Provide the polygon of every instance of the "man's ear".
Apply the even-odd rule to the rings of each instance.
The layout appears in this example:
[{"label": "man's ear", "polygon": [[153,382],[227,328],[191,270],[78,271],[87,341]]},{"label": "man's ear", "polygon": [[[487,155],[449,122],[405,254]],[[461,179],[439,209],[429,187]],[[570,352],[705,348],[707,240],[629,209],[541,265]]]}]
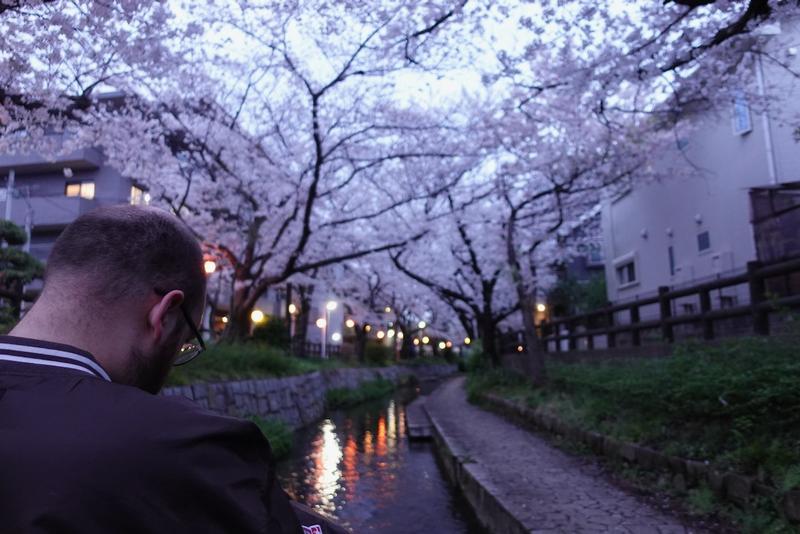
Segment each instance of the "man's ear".
[{"label": "man's ear", "polygon": [[178,309],[184,300],[184,293],[180,290],[172,290],[166,294],[153,304],[148,313],[148,325],[152,330],[157,340],[160,340],[164,334],[164,328],[168,319],[168,315],[172,312]]}]

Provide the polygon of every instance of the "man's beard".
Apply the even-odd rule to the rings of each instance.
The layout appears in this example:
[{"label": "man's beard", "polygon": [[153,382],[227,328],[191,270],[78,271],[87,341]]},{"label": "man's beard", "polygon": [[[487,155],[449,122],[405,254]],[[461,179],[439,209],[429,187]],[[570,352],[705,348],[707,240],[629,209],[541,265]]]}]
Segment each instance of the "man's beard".
[{"label": "man's beard", "polygon": [[132,358],[129,359],[130,364],[128,369],[126,383],[153,394],[157,394],[162,388],[171,369],[171,359],[160,354],[147,356],[141,350],[134,348],[132,352]]}]

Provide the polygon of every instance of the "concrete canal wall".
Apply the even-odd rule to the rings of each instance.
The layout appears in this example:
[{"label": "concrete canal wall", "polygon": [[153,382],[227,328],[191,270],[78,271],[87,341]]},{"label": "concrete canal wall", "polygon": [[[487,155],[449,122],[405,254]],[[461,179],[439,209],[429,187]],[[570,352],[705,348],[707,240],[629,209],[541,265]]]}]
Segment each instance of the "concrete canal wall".
[{"label": "concrete canal wall", "polygon": [[266,419],[279,419],[295,429],[319,420],[324,414],[327,390],[343,388],[355,389],[365,382],[382,379],[398,384],[414,376],[420,381],[442,378],[454,374],[457,370],[455,365],[432,365],[428,366],[395,366],[380,368],[349,368],[333,369],[296,376],[280,378],[270,378],[197,384],[165,388],[161,394],[168,396],[183,396],[212,411],[239,417],[257,416]]}]

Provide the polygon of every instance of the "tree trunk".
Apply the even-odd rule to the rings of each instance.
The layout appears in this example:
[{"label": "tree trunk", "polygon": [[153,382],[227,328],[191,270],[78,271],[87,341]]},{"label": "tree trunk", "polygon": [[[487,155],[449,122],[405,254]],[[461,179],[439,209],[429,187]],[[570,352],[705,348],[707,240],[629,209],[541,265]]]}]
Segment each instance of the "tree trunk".
[{"label": "tree trunk", "polygon": [[529,375],[534,384],[539,385],[546,383],[547,379],[544,357],[536,332],[534,321],[534,296],[529,294],[522,274],[521,267],[514,241],[514,233],[516,221],[516,212],[513,212],[507,226],[506,246],[507,258],[515,287],[523,320],[523,332],[527,354],[525,365]]},{"label": "tree trunk", "polygon": [[478,334],[483,346],[483,352],[488,355],[493,368],[499,368],[501,365],[500,357],[497,345],[496,326],[492,317],[487,317],[483,316],[477,318],[478,328]]},{"label": "tree trunk", "polygon": [[414,353],[413,349],[414,347],[411,333],[413,332],[403,325],[400,330],[403,334],[400,352],[400,358],[404,360],[410,360],[414,358]]},{"label": "tree trunk", "polygon": [[221,341],[230,343],[241,342],[247,339],[250,334],[250,316],[251,310],[239,303],[235,303],[229,314],[228,324],[223,333]]},{"label": "tree trunk", "polygon": [[364,363],[366,359],[366,348],[368,336],[364,328],[364,325],[356,324],[355,329],[356,340],[355,347],[356,355],[358,363]]},{"label": "tree trunk", "polygon": [[526,367],[529,375],[535,384],[540,385],[546,382],[547,378],[545,363],[544,359],[545,355],[538,337],[534,320],[534,299],[528,295],[523,295],[520,299],[520,306],[523,317],[523,331],[526,353]]}]

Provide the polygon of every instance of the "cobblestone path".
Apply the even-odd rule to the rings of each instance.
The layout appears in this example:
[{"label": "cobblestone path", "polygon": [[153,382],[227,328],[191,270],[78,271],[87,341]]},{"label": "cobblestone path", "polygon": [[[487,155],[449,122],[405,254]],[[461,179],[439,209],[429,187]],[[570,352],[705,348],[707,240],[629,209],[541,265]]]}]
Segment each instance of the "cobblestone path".
[{"label": "cobblestone path", "polygon": [[464,377],[448,381],[431,395],[426,404],[427,409],[447,441],[458,446],[458,455],[479,473],[486,489],[500,499],[508,510],[532,533],[577,533],[600,532],[652,534],[693,532],[679,522],[611,484],[602,475],[599,468],[552,447],[546,441],[498,416],[469,404],[464,391]]}]

